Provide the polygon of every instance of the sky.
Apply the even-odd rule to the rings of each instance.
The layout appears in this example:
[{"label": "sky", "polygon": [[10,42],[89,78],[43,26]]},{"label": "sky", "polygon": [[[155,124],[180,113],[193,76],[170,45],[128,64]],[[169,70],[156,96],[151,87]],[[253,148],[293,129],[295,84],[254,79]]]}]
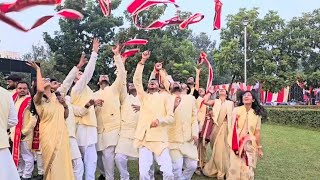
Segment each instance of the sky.
[{"label": "sky", "polygon": [[[240,8],[245,8],[250,9],[254,7],[258,7],[261,16],[265,15],[270,10],[278,11],[279,15],[287,21],[294,17],[299,16],[304,12],[310,12],[317,8],[320,8],[320,0],[309,0],[305,1],[297,0],[220,0],[223,4],[222,11],[222,27],[225,27],[225,19],[228,14],[236,14]],[[44,44],[43,38],[42,36],[43,32],[47,32],[52,35],[54,31],[59,30],[58,17],[55,17],[36,29],[26,33],[15,29],[0,21],[0,51],[11,51],[18,52],[22,54],[29,52],[33,44]],[[206,32],[211,38],[213,40],[219,41],[220,30],[214,31],[212,23],[214,15],[214,0],[176,0],[177,3],[182,11],[189,11],[195,13],[199,12],[205,15],[205,18],[199,23],[191,25],[190,26],[194,33]],[[10,16],[26,27],[31,27],[38,18],[44,15],[50,15],[55,13],[54,6],[43,6],[39,7],[35,7],[16,13],[10,13]],[[119,8],[111,12],[116,16],[121,16],[126,9],[126,8],[132,0],[122,0]],[[172,16],[174,13],[174,7],[170,6],[164,16]],[[16,0],[0,0],[0,3],[7,2],[12,2]]]}]

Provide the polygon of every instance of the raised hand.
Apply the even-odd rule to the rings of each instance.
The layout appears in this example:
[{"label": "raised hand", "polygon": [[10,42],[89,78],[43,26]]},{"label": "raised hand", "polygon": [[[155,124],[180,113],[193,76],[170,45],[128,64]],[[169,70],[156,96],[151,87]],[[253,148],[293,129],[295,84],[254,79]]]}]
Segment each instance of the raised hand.
[{"label": "raised hand", "polygon": [[98,53],[100,45],[100,42],[98,38],[94,38],[93,41],[93,51],[97,53]]},{"label": "raised hand", "polygon": [[132,104],[131,106],[133,109],[135,113],[139,111],[140,111],[140,106]]},{"label": "raised hand", "polygon": [[31,67],[35,70],[37,70],[41,68],[33,61],[29,60],[26,64]]},{"label": "raised hand", "polygon": [[112,52],[113,52],[115,56],[120,54],[120,46],[118,43],[116,46],[112,47]]},{"label": "raised hand", "polygon": [[145,63],[148,58],[150,57],[151,53],[151,51],[147,51],[149,50],[145,51],[142,53],[142,57],[141,62],[144,63]]},{"label": "raised hand", "polygon": [[61,104],[65,107],[67,107],[67,105],[64,97],[60,96],[57,96],[57,98],[60,104]]},{"label": "raised hand", "polygon": [[88,63],[88,59],[86,58],[86,54],[84,53],[82,53],[78,64],[77,67],[79,69],[81,69],[84,65]]},{"label": "raised hand", "polygon": [[199,73],[200,75],[201,69],[198,65],[197,67],[195,67],[196,72],[198,75]]}]

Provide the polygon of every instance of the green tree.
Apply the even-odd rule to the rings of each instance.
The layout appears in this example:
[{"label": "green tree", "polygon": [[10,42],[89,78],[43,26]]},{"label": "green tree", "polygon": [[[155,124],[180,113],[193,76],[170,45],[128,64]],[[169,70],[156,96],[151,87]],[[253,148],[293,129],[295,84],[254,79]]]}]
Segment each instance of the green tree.
[{"label": "green tree", "polygon": [[[126,19],[132,24],[128,28],[120,30],[116,37],[117,41],[122,42],[126,41],[133,38],[147,39],[149,41],[146,46],[140,47],[141,51],[147,50],[151,50],[152,52],[150,59],[146,62],[144,73],[144,82],[147,82],[150,74],[153,69],[154,64],[157,62],[163,62],[164,68],[167,70],[168,74],[172,75],[174,79],[181,82],[185,82],[187,78],[191,76],[195,76],[195,71],[196,61],[199,55],[199,51],[195,49],[191,40],[192,31],[188,29],[184,30],[180,30],[178,26],[169,26],[162,29],[152,30],[148,31],[137,29],[132,23],[132,18],[125,12]],[[145,26],[157,19],[162,15],[167,6],[162,6],[158,7],[152,8],[146,12],[142,13],[141,17],[139,22],[143,22],[144,27]],[[126,68],[128,72],[128,81],[132,81],[132,76],[133,76],[136,65],[141,58],[140,54],[133,57],[128,58],[126,65]],[[180,12],[180,16],[183,17],[190,15],[190,13],[184,12]]]},{"label": "green tree", "polygon": [[[292,20],[288,22],[287,34],[287,38],[289,42],[288,51],[293,59],[299,63],[299,71],[301,72],[300,76],[302,80],[307,82],[306,89],[313,88],[320,88],[320,57],[319,53],[320,45],[320,30],[319,32],[320,26],[320,9],[317,9],[312,12],[305,13],[300,17],[296,17],[292,19]],[[314,93],[311,93],[311,98],[314,98]]]},{"label": "green tree", "polygon": [[291,57],[287,50],[288,42],[286,35],[286,25],[284,20],[274,11],[269,11],[263,18],[259,18],[258,8],[254,8],[250,10],[242,9],[236,14],[227,16],[227,27],[221,30],[221,43],[217,52],[214,56],[217,66],[219,70],[219,74],[230,73],[235,81],[242,82],[244,81],[244,38],[242,21],[246,18],[249,22],[247,29],[247,55],[248,59],[247,66],[247,70],[248,84],[254,84],[257,82],[263,83],[262,88],[267,91],[276,92],[282,88],[291,84],[294,78],[298,63],[296,60]]},{"label": "green tree", "polygon": [[4,77],[3,73],[0,73],[0,87],[2,87],[6,89],[7,83],[5,79],[5,75]]},{"label": "green tree", "polygon": [[[106,50],[106,46],[113,43],[112,39],[115,35],[115,28],[121,26],[123,23],[123,18],[112,15],[108,17],[104,17],[97,2],[93,0],[86,1],[84,0],[66,0],[64,4],[63,8],[71,8],[77,10],[83,14],[84,18],[78,21],[61,19],[59,20],[60,30],[55,32],[53,37],[46,33],[44,33],[44,41],[48,44],[53,55],[53,59],[55,63],[54,68],[63,73],[63,74],[67,74],[73,66],[77,64],[82,52],[89,54],[91,53],[93,37],[99,37],[101,44],[99,57],[96,68],[95,75],[109,73],[114,71],[111,59],[112,55],[111,51]],[[112,10],[116,9],[122,1],[116,0],[112,2]],[[97,76],[95,76],[93,81],[97,82]],[[62,8],[58,6],[58,10]]]}]

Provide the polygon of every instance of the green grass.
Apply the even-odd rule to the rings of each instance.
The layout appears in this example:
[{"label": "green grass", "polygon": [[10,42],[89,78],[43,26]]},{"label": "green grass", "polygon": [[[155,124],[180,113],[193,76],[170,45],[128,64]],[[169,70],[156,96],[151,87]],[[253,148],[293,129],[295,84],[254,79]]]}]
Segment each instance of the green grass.
[{"label": "green grass", "polygon": [[[315,180],[320,179],[320,132],[306,129],[301,129],[293,127],[289,127],[280,125],[266,124],[262,124],[262,140],[264,152],[264,158],[259,161],[257,169],[255,173],[255,179],[260,180]],[[132,180],[138,180],[138,166],[137,161],[131,161],[129,164],[130,175]],[[192,178],[195,180],[207,180],[212,178],[201,177],[196,175]],[[162,179],[160,175],[156,174],[156,179]],[[116,179],[120,179],[118,173],[116,173]]]},{"label": "green grass", "polygon": [[[258,166],[254,176],[256,180],[320,180],[320,132],[312,130],[273,124],[262,124],[262,143],[264,151],[264,158],[258,161]],[[129,167],[130,175],[132,180],[139,180],[138,165],[138,161],[129,161]],[[207,180],[212,178],[201,177],[195,175],[192,180]],[[162,179],[160,175],[156,173],[156,180]],[[119,180],[119,174],[117,171],[115,180]],[[97,177],[99,176],[99,172],[97,170]]]}]

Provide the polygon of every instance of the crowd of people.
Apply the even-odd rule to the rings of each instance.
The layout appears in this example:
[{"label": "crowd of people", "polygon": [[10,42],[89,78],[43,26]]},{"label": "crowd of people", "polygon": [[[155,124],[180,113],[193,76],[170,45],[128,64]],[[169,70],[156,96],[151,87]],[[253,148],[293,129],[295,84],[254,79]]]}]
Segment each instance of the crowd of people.
[{"label": "crowd of people", "polygon": [[[53,78],[43,78],[40,67],[34,62],[30,61],[26,63],[36,71],[36,78],[31,85],[15,75],[11,75],[7,78],[8,84],[8,89],[0,88],[1,105],[0,114],[0,178],[6,180],[31,179],[34,171],[34,161],[37,161],[38,179],[53,180],[83,180],[94,180],[97,168],[101,175],[99,179],[114,180],[116,167],[122,180],[130,179],[128,168],[128,160],[136,161],[139,167],[139,176],[141,180],[148,180],[155,179],[155,172],[160,171],[164,180],[190,180],[194,174],[203,175],[220,179],[240,180],[253,179],[258,157],[262,157],[263,153],[260,139],[261,117],[266,113],[254,93],[249,91],[243,92],[237,104],[229,100],[227,90],[222,88],[215,91],[212,87],[207,91],[199,85],[201,70],[196,68],[196,78],[190,77],[186,83],[174,81],[172,76],[168,75],[161,63],[156,63],[146,88],[144,88],[142,79],[144,66],[150,55],[151,51],[145,51],[136,67],[133,80],[127,79],[127,72],[125,66],[127,58],[121,57],[119,44],[112,48],[117,77],[112,84],[107,75],[100,75],[98,84],[100,88],[96,93],[88,86],[95,69],[100,44],[98,39],[93,39],[92,52],[89,61],[82,55],[77,65],[72,68],[62,83]],[[84,72],[79,71],[85,66]],[[209,158],[206,152],[211,152]]]}]

